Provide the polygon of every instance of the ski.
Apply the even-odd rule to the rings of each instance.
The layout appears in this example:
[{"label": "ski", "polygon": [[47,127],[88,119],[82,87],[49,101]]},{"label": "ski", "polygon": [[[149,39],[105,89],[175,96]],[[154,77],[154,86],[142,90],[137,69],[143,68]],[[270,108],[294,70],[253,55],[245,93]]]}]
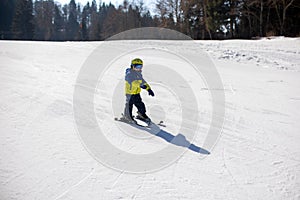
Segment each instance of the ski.
[{"label": "ski", "polygon": [[142,127],[146,127],[144,126],[139,124],[135,121],[129,122],[131,121],[126,120],[122,117],[118,118],[118,117],[113,118],[116,120],[114,121],[122,122],[130,125],[134,125]]},{"label": "ski", "polygon": [[[166,126],[163,121],[161,121],[158,123],[150,122],[150,124],[149,124],[146,122],[140,119],[135,118],[135,120],[131,121],[126,120],[122,117],[115,117],[115,119],[114,117],[115,121],[117,121],[125,123],[132,125],[136,125],[141,127],[150,128],[151,128],[151,126],[152,124],[157,125],[162,127],[166,127]],[[148,125],[143,125],[137,122],[139,121],[136,120],[139,120],[147,124]]]},{"label": "ski", "polygon": [[166,127],[166,126],[163,121],[161,121],[158,123],[157,123],[150,121],[150,123],[144,119],[138,116],[134,116],[135,121],[136,120],[139,120],[149,125],[147,126],[150,126],[152,124],[158,125],[159,126]]}]

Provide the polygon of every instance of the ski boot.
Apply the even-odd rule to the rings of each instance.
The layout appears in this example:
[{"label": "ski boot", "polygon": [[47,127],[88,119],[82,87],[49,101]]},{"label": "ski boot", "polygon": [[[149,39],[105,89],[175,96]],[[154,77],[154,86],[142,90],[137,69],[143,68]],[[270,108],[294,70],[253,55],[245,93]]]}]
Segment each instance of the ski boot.
[{"label": "ski boot", "polygon": [[122,116],[120,119],[125,122],[131,124],[137,124],[137,122],[132,118],[134,117],[124,115],[123,113]]},{"label": "ski boot", "polygon": [[143,121],[149,125],[151,125],[151,119],[145,114],[143,114],[139,112],[137,112],[138,116],[137,114],[136,119],[138,119],[142,121]]}]

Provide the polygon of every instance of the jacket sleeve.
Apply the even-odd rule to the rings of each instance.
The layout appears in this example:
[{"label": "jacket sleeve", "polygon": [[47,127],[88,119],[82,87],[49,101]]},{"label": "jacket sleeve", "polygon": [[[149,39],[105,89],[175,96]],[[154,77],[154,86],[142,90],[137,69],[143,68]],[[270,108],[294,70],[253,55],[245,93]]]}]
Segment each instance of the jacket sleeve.
[{"label": "jacket sleeve", "polygon": [[142,76],[141,74],[141,79],[142,81],[141,86],[146,86],[145,90],[146,88],[147,92],[150,88],[151,89],[150,85],[146,82]]}]

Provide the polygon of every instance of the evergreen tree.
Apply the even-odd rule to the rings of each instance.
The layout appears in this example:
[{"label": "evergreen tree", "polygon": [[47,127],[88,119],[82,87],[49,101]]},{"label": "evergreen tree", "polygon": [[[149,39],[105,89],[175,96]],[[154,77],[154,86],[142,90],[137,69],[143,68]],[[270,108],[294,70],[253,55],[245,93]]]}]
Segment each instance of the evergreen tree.
[{"label": "evergreen tree", "polygon": [[52,40],[54,36],[54,26],[53,21],[55,10],[55,5],[53,0],[40,0],[35,2],[34,10],[35,16],[35,34],[34,38],[37,40]]},{"label": "evergreen tree", "polygon": [[33,5],[32,0],[17,0],[15,12],[12,25],[12,30],[13,38],[16,39],[29,40],[33,39],[34,32],[33,11]]},{"label": "evergreen tree", "polygon": [[100,32],[99,19],[99,15],[97,11],[97,5],[95,0],[93,0],[90,9],[90,21],[91,23],[89,29],[89,40],[99,40],[100,38]]},{"label": "evergreen tree", "polygon": [[64,31],[65,33],[64,26],[64,20],[62,14],[61,8],[57,5],[55,5],[54,12],[54,29],[53,40],[57,40],[59,41],[64,40]]},{"label": "evergreen tree", "polygon": [[79,24],[77,20],[78,15],[77,13],[77,9],[76,5],[75,0],[71,0],[68,6],[68,19],[66,29],[66,39],[69,40],[76,40],[78,36],[79,28]]},{"label": "evergreen tree", "polygon": [[91,4],[88,2],[81,10],[80,4],[76,5],[75,0],[70,0],[70,3],[62,6],[57,4],[54,0],[36,0],[33,6],[32,0],[0,0],[0,39],[16,39],[57,40],[103,40],[113,35],[126,30],[141,27],[147,27],[152,26],[170,28],[181,32],[190,36],[195,39],[252,38],[250,37],[278,35],[291,36],[300,36],[300,3],[296,0],[156,0],[156,15],[151,14],[144,6],[143,0],[124,0],[122,5],[117,8],[112,4],[108,4],[102,3],[98,10],[96,0],[92,0]]},{"label": "evergreen tree", "polygon": [[80,23],[81,35],[81,39],[85,41],[88,40],[89,40],[88,33],[89,16],[89,8],[90,10],[89,1],[86,6],[85,5],[82,12],[81,25]]},{"label": "evergreen tree", "polygon": [[147,12],[142,15],[141,20],[141,27],[152,27],[156,26],[149,10]]},{"label": "evergreen tree", "polygon": [[224,24],[224,18],[225,14],[223,10],[222,9],[223,0],[212,0],[207,2],[207,28],[211,34],[211,38],[220,39],[224,38],[223,28]]},{"label": "evergreen tree", "polygon": [[115,34],[119,33],[119,28],[117,24],[120,23],[120,19],[118,17],[118,12],[114,5],[110,3],[105,9],[104,11],[105,13],[103,21],[103,27],[101,30],[101,37],[102,39],[106,39],[114,35]]},{"label": "evergreen tree", "polygon": [[11,28],[13,20],[15,8],[16,0],[1,0],[0,3],[0,39],[11,39],[12,37],[11,32]]},{"label": "evergreen tree", "polygon": [[107,35],[103,32],[105,32],[104,29],[105,20],[106,20],[108,12],[108,8],[106,4],[104,2],[101,6],[100,4],[99,13],[99,24],[100,34],[100,38],[98,39],[103,40],[105,39],[105,35]]}]

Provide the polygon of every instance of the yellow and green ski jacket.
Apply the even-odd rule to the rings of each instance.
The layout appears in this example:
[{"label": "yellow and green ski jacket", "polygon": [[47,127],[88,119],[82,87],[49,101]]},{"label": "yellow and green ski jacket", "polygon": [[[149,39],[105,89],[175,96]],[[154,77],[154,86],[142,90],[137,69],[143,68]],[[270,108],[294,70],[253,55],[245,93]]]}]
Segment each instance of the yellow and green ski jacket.
[{"label": "yellow and green ski jacket", "polygon": [[135,71],[133,69],[129,68],[127,70],[126,68],[125,83],[125,94],[128,95],[135,95],[140,93],[141,91],[141,86],[147,86],[144,88],[148,91],[150,89],[151,89],[150,85],[144,80],[141,72]]}]

